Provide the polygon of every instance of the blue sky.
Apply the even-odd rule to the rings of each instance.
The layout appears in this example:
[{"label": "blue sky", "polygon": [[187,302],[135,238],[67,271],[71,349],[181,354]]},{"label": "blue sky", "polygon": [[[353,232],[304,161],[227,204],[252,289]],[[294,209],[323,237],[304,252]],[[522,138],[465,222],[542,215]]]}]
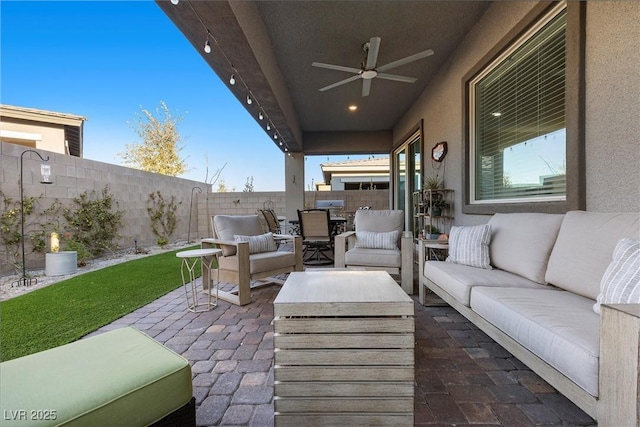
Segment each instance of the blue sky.
[{"label": "blue sky", "polygon": [[[183,152],[190,170],[182,177],[204,181],[207,165],[211,173],[226,164],[222,176],[228,188],[242,191],[248,176],[253,176],[255,191],[284,190],[284,156],[258,124],[231,94],[201,56],[153,1],[76,1],[62,2],[0,1],[1,30],[0,103],[86,116],[87,120],[84,130],[84,158],[121,165],[122,161],[116,154],[123,152],[126,144],[138,141],[137,136],[130,126],[141,107],[153,112],[163,100],[174,116],[184,116],[178,128],[185,141]],[[340,156],[306,158],[306,188],[312,180],[321,181],[320,162],[345,160]]]}]

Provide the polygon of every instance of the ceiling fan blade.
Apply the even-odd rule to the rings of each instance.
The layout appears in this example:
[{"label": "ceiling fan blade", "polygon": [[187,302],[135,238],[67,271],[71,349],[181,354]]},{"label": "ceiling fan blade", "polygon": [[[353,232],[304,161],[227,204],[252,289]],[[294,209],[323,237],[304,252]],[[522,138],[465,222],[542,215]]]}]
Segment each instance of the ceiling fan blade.
[{"label": "ceiling fan blade", "polygon": [[371,83],[371,79],[363,79],[362,94],[363,97],[365,97],[369,95],[370,93]]},{"label": "ceiling fan blade", "polygon": [[319,89],[320,92],[325,91],[336,87],[356,80],[360,78],[360,76],[358,75],[354,75],[356,76],[353,76],[335,83],[324,87]]},{"label": "ceiling fan blade", "polygon": [[369,70],[375,68],[377,61],[380,46],[381,38],[379,37],[372,37],[369,42],[369,45],[366,65],[365,69]]},{"label": "ceiling fan blade", "polygon": [[322,68],[340,71],[355,73],[360,73],[361,70],[356,68],[342,66],[336,65],[317,62],[313,62],[311,66]]},{"label": "ceiling fan blade", "polygon": [[377,68],[378,72],[383,72],[400,66],[432,55],[434,54],[433,49],[429,49],[415,54],[396,61],[390,63]]},{"label": "ceiling fan blade", "polygon": [[409,83],[413,83],[418,80],[416,78],[397,75],[384,73],[378,73],[376,77],[377,78],[402,82]]}]

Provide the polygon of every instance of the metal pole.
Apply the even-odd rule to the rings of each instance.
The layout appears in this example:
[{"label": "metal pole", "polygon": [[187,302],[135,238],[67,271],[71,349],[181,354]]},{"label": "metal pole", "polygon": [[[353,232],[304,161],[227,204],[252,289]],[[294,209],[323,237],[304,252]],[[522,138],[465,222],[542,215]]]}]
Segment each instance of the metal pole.
[{"label": "metal pole", "polygon": [[191,243],[190,237],[190,233],[192,217],[192,208],[193,196],[193,192],[196,188],[197,189],[199,193],[203,193],[201,188],[196,186],[192,188],[191,193],[190,207],[189,214],[188,236],[187,241],[186,242]]},{"label": "metal pole", "polygon": [[29,149],[22,152],[20,158],[20,190],[21,212],[21,239],[22,261],[22,277],[17,281],[12,284],[12,286],[19,285],[26,286],[30,286],[32,279],[27,280],[26,271],[25,248],[24,217],[24,199],[23,192],[24,194],[23,171],[23,162],[24,154],[31,152],[36,154],[41,160],[45,162],[49,160],[49,156],[43,158],[38,152],[34,150]]}]

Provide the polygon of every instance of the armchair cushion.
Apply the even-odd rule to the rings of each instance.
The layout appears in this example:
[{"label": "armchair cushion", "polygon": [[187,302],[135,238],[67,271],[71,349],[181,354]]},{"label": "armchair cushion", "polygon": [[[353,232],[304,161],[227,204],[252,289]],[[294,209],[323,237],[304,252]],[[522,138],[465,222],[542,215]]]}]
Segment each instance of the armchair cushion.
[{"label": "armchair cushion", "polygon": [[404,229],[404,211],[400,210],[358,210],[355,214],[355,222],[356,232],[361,231],[387,232],[397,230],[400,234]]},{"label": "armchair cushion", "polygon": [[390,249],[388,250],[398,249],[397,243],[399,238],[400,232],[397,230],[386,232],[364,231],[356,231],[356,237],[355,248],[380,249]]},{"label": "armchair cushion", "polygon": [[[290,267],[296,265],[296,254],[292,252],[282,251],[275,251],[271,252],[263,252],[249,255],[249,266],[250,274],[255,274]],[[238,255],[231,255],[233,256],[221,257],[219,259],[219,268],[223,270],[230,270],[237,271],[239,267]]]},{"label": "armchair cushion", "polygon": [[[214,232],[218,239],[223,240],[234,241],[234,235],[256,236],[264,233],[257,215],[215,215],[213,218],[213,224]],[[221,248],[225,257],[236,254],[236,246],[224,245]]]},{"label": "armchair cushion", "polygon": [[277,246],[274,237],[273,233],[269,232],[267,233],[255,236],[238,235],[234,235],[234,240],[237,242],[249,242],[249,253],[252,254],[266,252],[277,251]]},{"label": "armchair cushion", "polygon": [[401,251],[397,249],[390,250],[385,249],[352,248],[345,253],[345,264],[349,265],[400,268],[402,263]]}]

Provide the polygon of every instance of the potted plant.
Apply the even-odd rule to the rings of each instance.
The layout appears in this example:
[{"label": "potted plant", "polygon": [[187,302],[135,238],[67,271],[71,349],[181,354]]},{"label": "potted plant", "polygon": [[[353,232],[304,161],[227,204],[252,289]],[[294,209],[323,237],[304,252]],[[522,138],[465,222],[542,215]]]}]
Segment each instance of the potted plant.
[{"label": "potted plant", "polygon": [[434,198],[431,203],[431,210],[430,215],[434,217],[441,216],[444,209],[447,209],[449,206],[444,199],[440,198]]},{"label": "potted plant", "polygon": [[432,225],[426,224],[428,225],[425,225],[424,235],[426,240],[437,240],[440,234],[440,230],[436,227]]},{"label": "potted plant", "polygon": [[440,180],[438,174],[434,176],[428,177],[425,181],[424,185],[423,186],[424,189],[433,190],[437,190],[442,189],[444,188],[444,184],[442,180]]}]

